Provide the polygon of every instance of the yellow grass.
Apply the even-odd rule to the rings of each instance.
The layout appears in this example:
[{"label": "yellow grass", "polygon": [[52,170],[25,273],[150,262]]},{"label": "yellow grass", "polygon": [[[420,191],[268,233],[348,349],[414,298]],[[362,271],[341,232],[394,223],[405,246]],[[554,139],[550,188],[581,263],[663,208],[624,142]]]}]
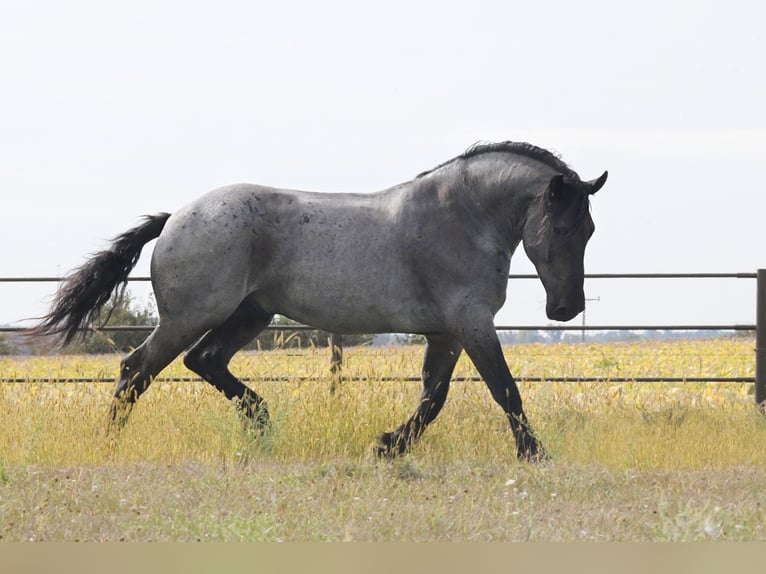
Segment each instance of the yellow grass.
[{"label": "yellow grass", "polygon": [[[233,372],[254,379],[250,384],[268,401],[274,427],[260,438],[244,430],[233,406],[207,383],[156,381],[137,405],[124,432],[114,440],[103,434],[113,383],[0,383],[0,540],[45,539],[152,540],[631,540],[766,539],[763,525],[766,496],[766,421],[753,405],[752,384],[716,383],[594,383],[520,382],[526,410],[553,462],[534,467],[516,462],[513,441],[502,413],[480,381],[454,382],[445,409],[408,456],[395,463],[379,463],[371,452],[379,434],[402,423],[418,402],[420,383],[397,380],[419,374],[422,348],[347,349],[344,374],[364,380],[345,382],[337,395],[329,394],[328,357],[326,350],[279,351],[242,354],[233,361]],[[522,345],[505,349],[516,377],[753,376],[753,341],[741,338],[690,342],[652,342],[600,345]],[[114,376],[119,356],[60,356],[0,359],[0,376],[7,378],[98,378]],[[190,377],[190,373],[177,360],[161,377]],[[477,376],[473,367],[463,356],[455,375]],[[258,381],[259,377],[285,377],[288,381]]]},{"label": "yellow grass", "polygon": [[[266,399],[274,419],[273,431],[258,440],[242,430],[232,405],[207,383],[156,381],[139,402],[123,437],[114,445],[104,439],[103,426],[114,383],[21,383],[0,385],[0,453],[4,464],[95,464],[109,460],[142,461],[218,460],[243,456],[267,457],[282,461],[327,459],[336,456],[367,457],[379,433],[403,422],[418,402],[420,383],[382,379],[414,377],[419,373],[422,349],[417,347],[347,350],[346,375],[365,379],[345,382],[337,396],[330,395],[326,351],[313,349],[242,354],[233,361],[232,371],[255,380],[250,383]],[[764,428],[752,404],[752,385],[727,383],[619,383],[521,382],[527,413],[553,457],[620,467],[653,468],[687,468],[766,461],[764,447],[757,448],[752,436]],[[739,339],[688,342],[593,345],[524,345],[505,349],[516,377],[748,376],[753,374],[752,341]],[[426,455],[441,460],[512,458],[513,445],[504,420],[481,381],[454,381],[446,407],[418,447]],[[108,378],[117,370],[118,356],[60,356],[0,359],[0,372],[4,377],[53,378]],[[178,360],[162,373],[162,377],[192,377]],[[478,375],[464,356],[456,369],[456,376],[470,377]],[[288,377],[288,381],[258,381],[258,377]]]}]

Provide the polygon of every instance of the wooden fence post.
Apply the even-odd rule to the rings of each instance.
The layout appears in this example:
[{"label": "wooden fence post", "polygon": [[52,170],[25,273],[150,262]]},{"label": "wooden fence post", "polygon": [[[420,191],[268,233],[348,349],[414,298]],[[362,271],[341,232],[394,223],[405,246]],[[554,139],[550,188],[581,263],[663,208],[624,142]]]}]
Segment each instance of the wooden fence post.
[{"label": "wooden fence post", "polygon": [[334,333],[330,333],[331,360],[331,375],[332,379],[329,393],[334,394],[337,388],[340,384],[342,375],[341,370],[342,370],[343,350],[342,335]]},{"label": "wooden fence post", "polygon": [[761,410],[766,412],[766,269],[758,269],[757,274],[756,328],[755,391],[755,401]]}]

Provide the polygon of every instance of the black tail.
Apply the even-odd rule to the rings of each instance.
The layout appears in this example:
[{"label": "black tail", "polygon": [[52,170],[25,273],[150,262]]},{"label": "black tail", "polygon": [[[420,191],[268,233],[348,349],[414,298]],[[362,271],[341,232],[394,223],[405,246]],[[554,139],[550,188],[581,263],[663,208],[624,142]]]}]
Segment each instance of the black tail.
[{"label": "black tail", "polygon": [[59,287],[49,313],[40,319],[39,323],[26,333],[31,336],[60,335],[63,339],[63,345],[67,345],[79,335],[84,336],[84,329],[97,320],[103,307],[107,303],[118,286],[126,284],[129,273],[137,263],[144,245],[159,236],[170,214],[161,213],[153,216],[146,216],[142,224],[116,237],[108,250],[97,253],[87,262],[67,276]]}]

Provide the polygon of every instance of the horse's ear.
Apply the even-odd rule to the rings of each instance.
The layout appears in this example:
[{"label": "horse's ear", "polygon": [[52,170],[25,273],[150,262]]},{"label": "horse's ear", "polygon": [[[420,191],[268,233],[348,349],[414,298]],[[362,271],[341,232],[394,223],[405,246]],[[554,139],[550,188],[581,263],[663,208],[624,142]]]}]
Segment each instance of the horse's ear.
[{"label": "horse's ear", "polygon": [[589,194],[595,194],[605,183],[607,179],[608,175],[608,171],[605,171],[599,178],[586,182],[585,182],[587,186]]}]

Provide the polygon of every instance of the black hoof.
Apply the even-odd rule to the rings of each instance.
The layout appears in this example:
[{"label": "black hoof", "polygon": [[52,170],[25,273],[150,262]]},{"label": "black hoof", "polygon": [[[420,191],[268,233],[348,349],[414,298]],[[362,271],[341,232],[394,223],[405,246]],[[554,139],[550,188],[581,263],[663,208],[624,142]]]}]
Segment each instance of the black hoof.
[{"label": "black hoof", "polygon": [[248,418],[244,418],[243,422],[245,430],[255,435],[263,435],[270,431],[272,427],[271,421],[267,419],[268,420],[257,420]]},{"label": "black hoof", "polygon": [[403,439],[400,433],[396,432],[385,432],[380,437],[380,446],[376,447],[375,452],[379,458],[393,459],[405,453],[408,446],[407,442]]},{"label": "black hoof", "polygon": [[271,428],[271,422],[269,413],[265,403],[262,402],[256,405],[254,404],[245,405],[240,403],[239,408],[240,414],[242,415],[246,425],[251,431],[263,433]]},{"label": "black hoof", "polygon": [[534,446],[532,449],[518,450],[517,457],[519,461],[535,464],[546,462],[552,459],[545,450],[541,447]]},{"label": "black hoof", "polygon": [[121,399],[115,398],[110,406],[105,431],[107,436],[117,436],[126,425],[134,403],[122,401]]}]

